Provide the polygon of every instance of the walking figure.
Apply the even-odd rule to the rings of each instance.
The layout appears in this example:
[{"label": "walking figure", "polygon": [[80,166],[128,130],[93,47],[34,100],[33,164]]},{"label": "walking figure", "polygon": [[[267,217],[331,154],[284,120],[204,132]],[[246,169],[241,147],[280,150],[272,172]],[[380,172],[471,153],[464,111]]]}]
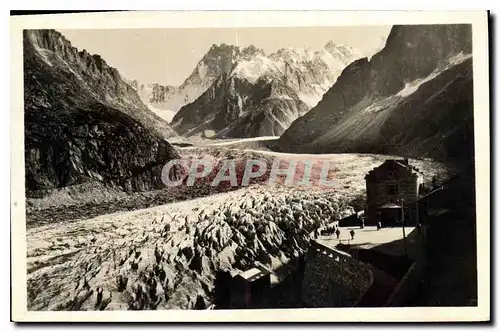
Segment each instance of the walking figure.
[{"label": "walking figure", "polygon": [[377,231],[381,229],[382,227],[380,220],[379,222],[378,220],[377,225]]},{"label": "walking figure", "polygon": [[335,232],[335,233],[337,237],[337,239],[339,239],[340,233],[340,231],[338,227]]},{"label": "walking figure", "polygon": [[351,240],[355,239],[354,238],[355,233],[353,229],[350,230]]}]

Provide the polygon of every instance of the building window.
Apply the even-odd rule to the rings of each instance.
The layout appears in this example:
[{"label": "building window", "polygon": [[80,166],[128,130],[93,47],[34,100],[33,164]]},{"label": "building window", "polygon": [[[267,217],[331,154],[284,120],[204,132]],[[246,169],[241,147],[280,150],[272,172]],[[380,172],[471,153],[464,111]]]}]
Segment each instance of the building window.
[{"label": "building window", "polygon": [[397,184],[388,184],[387,187],[387,191],[388,195],[398,195],[399,189]]}]

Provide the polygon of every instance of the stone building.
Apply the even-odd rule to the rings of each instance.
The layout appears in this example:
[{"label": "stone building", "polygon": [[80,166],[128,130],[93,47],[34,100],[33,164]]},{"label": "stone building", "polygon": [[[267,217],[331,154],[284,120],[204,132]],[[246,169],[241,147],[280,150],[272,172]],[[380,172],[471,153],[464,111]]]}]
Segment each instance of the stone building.
[{"label": "stone building", "polygon": [[423,174],[415,167],[409,164],[408,158],[398,160],[387,160],[382,164],[372,170],[365,176],[367,199],[366,205],[367,223],[373,225],[380,221],[383,225],[396,224],[401,221],[401,211],[405,210],[405,223],[408,225],[415,224],[418,217],[418,212],[416,208],[413,208],[419,196],[419,189],[423,181]]}]

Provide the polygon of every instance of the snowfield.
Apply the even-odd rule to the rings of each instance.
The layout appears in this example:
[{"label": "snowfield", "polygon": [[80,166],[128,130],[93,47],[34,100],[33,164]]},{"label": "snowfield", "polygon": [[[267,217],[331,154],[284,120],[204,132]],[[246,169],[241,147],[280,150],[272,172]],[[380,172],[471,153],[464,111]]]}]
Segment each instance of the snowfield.
[{"label": "snowfield", "polygon": [[164,109],[157,107],[150,103],[147,104],[147,105],[149,109],[166,121],[170,123],[175,115],[176,113],[177,112],[168,109]]}]

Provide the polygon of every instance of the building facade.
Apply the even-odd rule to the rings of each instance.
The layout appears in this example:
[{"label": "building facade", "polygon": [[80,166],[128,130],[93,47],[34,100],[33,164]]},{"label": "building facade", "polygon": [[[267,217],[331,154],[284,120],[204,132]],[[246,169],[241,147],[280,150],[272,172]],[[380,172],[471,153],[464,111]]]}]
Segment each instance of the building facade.
[{"label": "building facade", "polygon": [[378,222],[387,223],[400,221],[402,210],[405,214],[405,220],[408,224],[415,223],[418,218],[418,211],[413,207],[418,199],[420,186],[423,182],[423,174],[416,168],[409,164],[408,158],[399,160],[386,160],[384,163],[370,171],[365,177],[367,199],[366,204],[367,224],[374,225]]}]

